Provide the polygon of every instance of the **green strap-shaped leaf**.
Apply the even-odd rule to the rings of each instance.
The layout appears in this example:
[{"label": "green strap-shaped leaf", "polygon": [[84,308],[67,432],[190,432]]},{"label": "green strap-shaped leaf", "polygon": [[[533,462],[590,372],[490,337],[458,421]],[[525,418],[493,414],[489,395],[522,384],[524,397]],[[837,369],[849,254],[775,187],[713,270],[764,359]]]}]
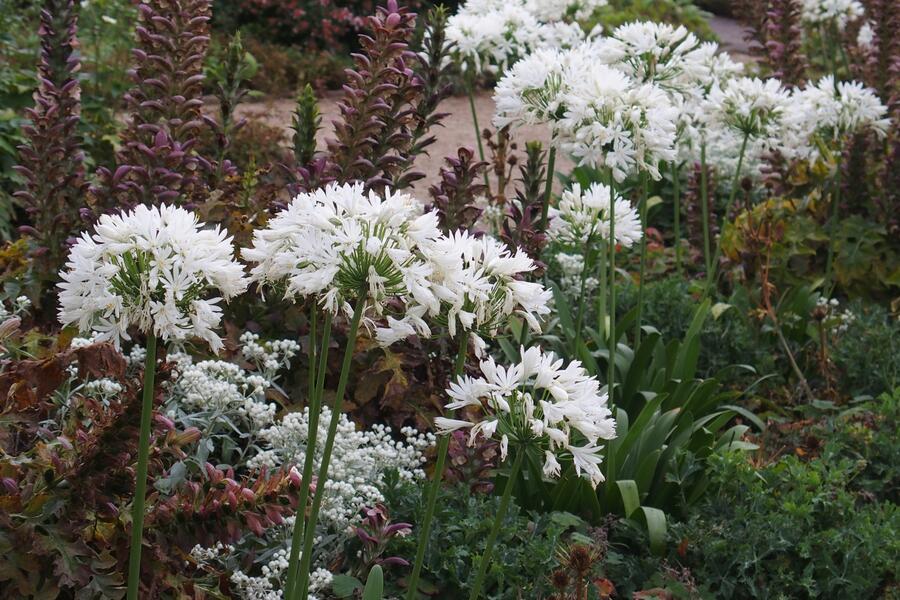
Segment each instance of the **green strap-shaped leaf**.
[{"label": "green strap-shaped leaf", "polygon": [[630,517],[640,506],[640,501],[637,483],[633,480],[620,480],[616,481],[622,501],[625,516]]},{"label": "green strap-shaped leaf", "polygon": [[651,552],[659,556],[663,555],[665,551],[665,545],[667,526],[666,515],[662,510],[652,507],[642,506],[639,514],[643,515],[646,526],[649,539]]},{"label": "green strap-shaped leaf", "polygon": [[378,565],[374,565],[370,571],[368,576],[363,594],[363,600],[382,600],[384,593],[384,582],[382,568]]}]

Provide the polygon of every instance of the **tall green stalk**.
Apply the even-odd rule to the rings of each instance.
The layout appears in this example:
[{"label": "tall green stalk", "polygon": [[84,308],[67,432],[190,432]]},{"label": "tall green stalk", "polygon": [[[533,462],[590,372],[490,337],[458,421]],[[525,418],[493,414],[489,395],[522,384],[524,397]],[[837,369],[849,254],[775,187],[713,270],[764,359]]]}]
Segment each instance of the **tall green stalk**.
[{"label": "tall green stalk", "polygon": [[609,176],[610,198],[610,219],[609,248],[609,275],[608,279],[609,291],[609,358],[607,379],[608,395],[611,405],[613,398],[613,389],[615,373],[615,357],[617,346],[616,319],[616,298],[615,277],[616,273],[615,260],[616,249],[615,230],[615,180],[610,169]]},{"label": "tall green stalk", "polygon": [[830,293],[833,288],[833,283],[832,279],[833,275],[834,248],[839,214],[839,207],[841,196],[841,166],[840,153],[837,153],[836,170],[832,185],[830,215],[827,229],[831,237],[831,241],[828,245],[828,249],[824,289]]},{"label": "tall green stalk", "polygon": [[[419,528],[419,536],[413,568],[408,584],[407,599],[414,600],[418,597],[417,588],[424,562],[425,551],[427,547],[437,499],[444,471],[449,447],[450,435],[441,435],[438,440],[436,461],[433,475],[428,487],[426,497],[426,506],[423,520]],[[463,374],[468,345],[468,335],[464,332],[460,332],[460,343],[454,365],[453,376],[454,380]]]},{"label": "tall green stalk", "polygon": [[572,351],[572,358],[578,358],[579,348],[582,338],[582,331],[586,300],[586,282],[589,274],[592,270],[593,266],[593,262],[592,258],[594,253],[592,248],[593,237],[593,233],[588,237],[583,250],[584,263],[581,270],[579,297],[575,327],[575,342]]},{"label": "tall green stalk", "polygon": [[142,403],[139,440],[139,450],[134,500],[132,506],[132,528],[128,577],[127,600],[137,600],[139,592],[143,525],[144,520],[149,451],[149,443],[153,405],[156,364],[156,352],[157,340],[154,334],[150,333],[147,337],[146,355],[144,369]]},{"label": "tall green stalk", "polygon": [[488,568],[491,562],[493,547],[496,541],[511,499],[513,487],[518,476],[525,453],[525,448],[516,448],[516,454],[495,518],[487,540],[485,550],[480,560],[477,574],[469,595],[469,600],[478,600]]},{"label": "tall green stalk", "polygon": [[710,271],[710,257],[711,253],[710,240],[708,179],[706,157],[706,142],[702,141],[700,151],[700,162],[701,166],[700,179],[701,210],[703,237],[704,263],[705,273],[708,275]]},{"label": "tall green stalk", "polygon": [[552,187],[555,165],[556,147],[551,143],[548,155],[548,161],[545,186],[542,208],[541,223],[542,230],[546,231],[548,224],[548,215],[552,191]]},{"label": "tall green stalk", "polygon": [[[728,201],[725,208],[726,215],[730,212],[736,196],[745,153],[749,138],[749,134],[745,133],[742,140],[736,170],[732,181],[732,185]],[[709,295],[716,278],[718,264],[721,253],[721,231],[716,243],[713,258],[707,277],[706,290],[706,295]]]},{"label": "tall green stalk", "polygon": [[681,171],[677,159],[671,163],[673,192],[673,218],[676,270],[679,275],[683,274],[680,220],[680,181]]},{"label": "tall green stalk", "polygon": [[607,331],[607,262],[606,258],[607,254],[607,247],[605,243],[599,244],[599,256],[597,262],[599,266],[599,278],[597,308],[598,324],[598,330],[602,338],[605,338]]},{"label": "tall green stalk", "polygon": [[[291,598],[297,583],[299,571],[298,566],[300,551],[302,546],[306,508],[308,500],[317,440],[325,373],[326,369],[332,319],[331,313],[326,312],[323,326],[321,347],[317,352],[317,307],[313,305],[310,318],[309,366],[308,381],[308,433],[297,512],[295,516],[288,570],[288,576],[285,592],[285,598]],[[318,358],[319,364],[315,366]]]},{"label": "tall green stalk", "polygon": [[[466,86],[469,103],[475,134],[480,161],[485,162],[485,156],[482,139],[474,98],[474,76],[471,71],[465,76]],[[487,168],[484,171],[484,179],[485,185],[489,188],[489,182]]]},{"label": "tall green stalk", "polygon": [[640,242],[640,256],[639,279],[637,306],[634,338],[635,336],[635,347],[638,347],[641,337],[643,294],[645,275],[647,236],[647,210],[648,180],[646,171],[642,171],[640,176],[641,186],[641,193],[639,205],[639,211],[642,229],[642,234]]},{"label": "tall green stalk", "polygon": [[[317,476],[317,485],[303,537],[304,541],[301,557],[299,578],[291,600],[307,599],[313,546],[317,521],[327,482],[329,465],[342,409],[343,400],[346,389],[360,322],[366,302],[366,293],[361,291],[351,319],[339,380],[320,466]],[[322,378],[323,374],[318,372],[317,377]]]}]

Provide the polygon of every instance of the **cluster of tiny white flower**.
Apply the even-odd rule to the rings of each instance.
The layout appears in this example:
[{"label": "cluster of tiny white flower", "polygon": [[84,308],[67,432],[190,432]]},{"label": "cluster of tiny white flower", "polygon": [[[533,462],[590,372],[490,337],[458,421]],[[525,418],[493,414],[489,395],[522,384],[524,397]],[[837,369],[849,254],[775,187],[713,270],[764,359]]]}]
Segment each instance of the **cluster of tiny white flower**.
[{"label": "cluster of tiny white flower", "polygon": [[584,191],[579,183],[575,183],[562,194],[558,206],[550,211],[551,217],[549,234],[552,238],[564,244],[581,247],[597,243],[610,238],[611,218],[615,217],[615,233],[616,243],[628,248],[641,239],[643,232],[639,214],[627,199],[617,195],[614,203],[610,203],[610,187],[594,182]]},{"label": "cluster of tiny white flower", "polygon": [[818,298],[816,304],[818,309],[824,311],[824,316],[822,320],[826,328],[832,332],[838,334],[844,333],[856,320],[856,316],[849,308],[839,312],[840,302],[834,298],[828,299],[823,296]]},{"label": "cluster of tiny white flower", "polygon": [[0,301],[0,322],[4,321],[10,318],[19,316],[26,312],[31,306],[31,300],[26,296],[17,296],[11,303],[11,307],[8,309],[2,301]]},{"label": "cluster of tiny white flower", "polygon": [[451,400],[445,407],[449,410],[476,408],[485,415],[479,422],[438,417],[434,425],[443,434],[468,427],[470,444],[480,435],[485,438],[499,438],[501,459],[505,461],[509,444],[536,446],[544,451],[545,461],[543,471],[546,477],[559,477],[562,468],[558,458],[571,459],[578,475],[585,475],[595,487],[604,480],[600,467],[603,449],[597,441],[615,438],[615,423],[607,406],[607,395],[599,393],[599,383],[584,370],[578,361],[572,361],[564,368],[562,360],[536,347],[521,349],[521,362],[506,367],[498,366],[491,357],[480,364],[482,376],[477,378],[464,376],[453,382],[447,392]]},{"label": "cluster of tiny white flower", "polygon": [[[554,255],[554,260],[559,267],[560,271],[559,284],[561,289],[572,297],[577,297],[581,292],[581,279],[583,270],[585,266],[584,256],[581,253],[571,254],[564,252],[559,252]],[[596,277],[590,276],[586,276],[584,283],[584,291],[587,295],[593,293],[598,287],[600,283]]]},{"label": "cluster of tiny white flower", "polygon": [[109,339],[118,345],[121,339],[129,339],[128,328],[133,325],[145,333],[155,335],[166,341],[183,341],[192,337],[203,338],[215,353],[222,347],[222,341],[214,331],[221,319],[220,295],[227,301],[247,288],[242,265],[235,261],[231,238],[217,228],[204,230],[195,215],[181,208],[168,206],[152,207],[141,205],[128,213],[101,216],[92,236],[86,233],[73,245],[65,270],[61,273],[59,318],[63,324],[77,324],[82,332],[96,332],[100,340]]},{"label": "cluster of tiny white flower", "polygon": [[[373,505],[384,500],[379,488],[386,470],[396,470],[400,478],[409,481],[425,477],[421,468],[425,460],[423,453],[434,441],[433,436],[421,433],[411,428],[404,428],[401,432],[406,442],[393,440],[389,426],[375,425],[369,430],[357,430],[356,425],[342,414],[339,421],[324,499],[319,526],[338,531],[346,526],[362,507]],[[308,409],[298,412],[288,413],[276,424],[260,432],[260,440],[269,447],[250,459],[248,465],[252,468],[265,466],[271,469],[288,465],[302,465],[305,458],[309,428]],[[331,414],[327,407],[322,407],[314,465],[317,470]]]},{"label": "cluster of tiny white flower", "polygon": [[835,26],[842,32],[848,24],[862,17],[865,11],[862,3],[857,0],[802,0],[801,9],[802,18],[806,23],[816,26]]}]

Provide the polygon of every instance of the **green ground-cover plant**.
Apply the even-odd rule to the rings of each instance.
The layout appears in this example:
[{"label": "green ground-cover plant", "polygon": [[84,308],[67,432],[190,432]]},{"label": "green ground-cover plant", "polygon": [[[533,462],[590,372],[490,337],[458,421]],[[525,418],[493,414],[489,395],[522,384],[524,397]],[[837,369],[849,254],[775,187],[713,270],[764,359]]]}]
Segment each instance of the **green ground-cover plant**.
[{"label": "green ground-cover plant", "polygon": [[[890,597],[889,589],[895,589],[900,513],[896,504],[896,471],[891,465],[899,448],[895,436],[885,432],[896,419],[897,397],[884,397],[867,411],[858,409],[835,418],[820,453],[809,461],[793,454],[759,466],[736,454],[712,458],[712,493],[708,494],[686,521],[673,527],[673,539],[682,541],[683,563],[720,598],[865,598]],[[861,453],[860,441],[869,440]]]}]

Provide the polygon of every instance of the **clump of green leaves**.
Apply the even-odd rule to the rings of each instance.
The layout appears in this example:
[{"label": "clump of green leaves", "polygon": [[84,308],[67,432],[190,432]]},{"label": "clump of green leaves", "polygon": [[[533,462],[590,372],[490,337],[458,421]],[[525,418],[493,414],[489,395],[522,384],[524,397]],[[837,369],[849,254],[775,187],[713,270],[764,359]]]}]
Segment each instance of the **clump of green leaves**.
[{"label": "clump of green leaves", "polygon": [[[488,573],[484,588],[484,597],[498,599],[540,598],[550,590],[549,574],[556,568],[558,548],[563,534],[571,528],[583,525],[583,520],[568,513],[528,513],[513,502],[508,509],[500,535],[493,549],[493,565]],[[420,590],[433,590],[439,597],[462,598],[466,596],[500,501],[500,497],[469,493],[465,486],[441,490],[433,529],[420,584]],[[424,504],[423,488],[408,484],[389,487],[386,496],[394,518],[414,523]],[[411,536],[395,539],[389,552],[410,559],[414,556],[417,542],[415,525]]]},{"label": "clump of green leaves", "polygon": [[859,300],[851,303],[849,309],[855,318],[841,335],[832,355],[834,362],[840,373],[839,381],[844,391],[852,396],[865,394],[874,395],[891,390],[900,385],[900,321],[880,305],[872,304]]},{"label": "clump of green leaves", "polygon": [[852,484],[866,472],[867,460],[848,456],[846,447],[839,443],[828,443],[819,457],[806,463],[794,455],[759,469],[738,453],[712,459],[712,478],[716,493],[709,494],[690,519],[674,528],[675,537],[683,541],[685,561],[719,598],[742,599],[771,598],[878,598],[893,581],[900,547],[900,509],[892,502],[873,502],[872,494]]}]

